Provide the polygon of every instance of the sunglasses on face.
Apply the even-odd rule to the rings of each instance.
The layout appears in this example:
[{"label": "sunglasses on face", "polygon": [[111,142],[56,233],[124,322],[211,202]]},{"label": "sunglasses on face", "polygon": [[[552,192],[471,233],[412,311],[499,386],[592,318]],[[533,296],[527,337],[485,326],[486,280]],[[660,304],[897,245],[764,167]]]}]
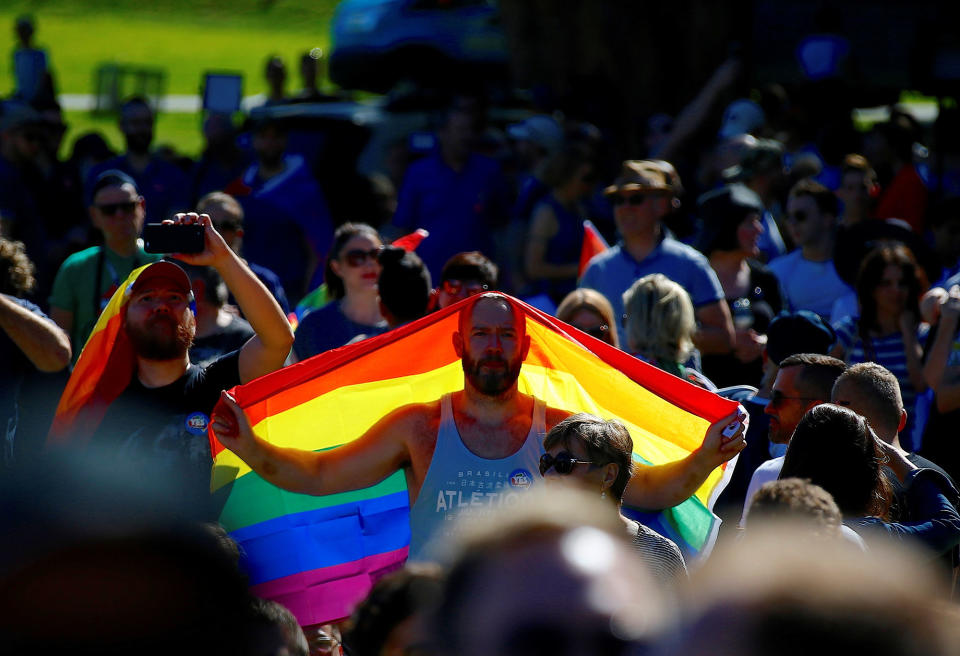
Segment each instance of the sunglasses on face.
[{"label": "sunglasses on face", "polygon": [[606,323],[585,328],[581,328],[582,331],[598,339],[606,341],[608,336],[609,327]]},{"label": "sunglasses on face", "polygon": [[442,285],[443,291],[450,295],[458,295],[465,292],[468,296],[480,293],[488,289],[488,285],[474,281],[464,281],[452,279],[448,279],[443,281]]},{"label": "sunglasses on face", "polygon": [[550,454],[546,453],[541,456],[539,465],[539,469],[541,476],[545,475],[552,467],[559,475],[569,475],[576,464],[583,464],[594,465],[589,461],[583,461],[576,459],[570,452],[562,451],[555,457]]},{"label": "sunglasses on face", "polygon": [[368,250],[356,249],[350,250],[343,254],[343,259],[348,266],[353,267],[358,267],[363,265],[369,260],[376,261],[380,252],[383,247]]},{"label": "sunglasses on face", "polygon": [[137,201],[126,201],[128,202],[108,203],[97,205],[98,210],[106,216],[113,216],[122,211],[125,214],[129,214],[133,212],[137,205]]},{"label": "sunglasses on face", "polygon": [[791,400],[803,401],[808,402],[818,400],[815,398],[810,397],[790,396],[784,395],[781,391],[773,390],[769,403],[771,407],[779,407],[784,401]]},{"label": "sunglasses on face", "polygon": [[799,223],[805,222],[809,217],[807,211],[799,210],[792,213],[788,214],[788,218],[792,221]]},{"label": "sunglasses on face", "polygon": [[610,202],[614,207],[626,204],[630,206],[640,206],[646,201],[647,196],[643,194],[624,195],[616,194],[610,197]]}]

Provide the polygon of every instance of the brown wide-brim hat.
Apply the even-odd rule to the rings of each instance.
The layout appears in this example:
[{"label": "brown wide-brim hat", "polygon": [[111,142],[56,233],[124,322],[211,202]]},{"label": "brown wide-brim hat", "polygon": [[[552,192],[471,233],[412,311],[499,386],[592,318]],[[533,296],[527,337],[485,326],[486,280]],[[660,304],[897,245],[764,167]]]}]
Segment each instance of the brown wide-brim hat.
[{"label": "brown wide-brim hat", "polygon": [[667,175],[662,167],[653,162],[644,160],[627,160],[623,162],[621,171],[614,183],[604,189],[604,195],[611,195],[626,191],[637,191],[654,192],[664,194],[670,194],[673,190]]}]

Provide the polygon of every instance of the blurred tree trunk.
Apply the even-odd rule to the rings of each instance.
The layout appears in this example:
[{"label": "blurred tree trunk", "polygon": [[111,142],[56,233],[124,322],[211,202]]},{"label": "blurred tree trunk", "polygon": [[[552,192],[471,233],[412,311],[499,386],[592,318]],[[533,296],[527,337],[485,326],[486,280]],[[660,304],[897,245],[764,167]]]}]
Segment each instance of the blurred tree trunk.
[{"label": "blurred tree trunk", "polygon": [[670,0],[658,3],[633,0],[500,0],[501,13],[511,52],[511,70],[516,86],[532,89],[543,110],[562,109],[570,117],[590,121],[612,132],[617,139],[616,157],[635,157],[642,152],[646,118],[657,111],[674,115],[692,99],[717,66],[728,57],[731,42],[747,44],[752,26],[751,0],[723,2],[712,0]]}]

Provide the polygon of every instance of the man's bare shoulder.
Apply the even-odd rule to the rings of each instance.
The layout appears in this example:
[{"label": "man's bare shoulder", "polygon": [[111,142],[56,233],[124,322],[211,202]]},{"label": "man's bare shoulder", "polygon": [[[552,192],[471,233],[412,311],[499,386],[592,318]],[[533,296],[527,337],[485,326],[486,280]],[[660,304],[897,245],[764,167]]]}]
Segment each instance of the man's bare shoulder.
[{"label": "man's bare shoulder", "polygon": [[394,410],[384,417],[381,421],[388,422],[394,427],[405,430],[427,429],[435,426],[439,423],[440,413],[440,400],[423,403],[415,403],[402,406]]},{"label": "man's bare shoulder", "polygon": [[545,426],[547,430],[549,430],[558,423],[564,419],[574,414],[564,409],[554,408],[548,406],[545,410]]}]

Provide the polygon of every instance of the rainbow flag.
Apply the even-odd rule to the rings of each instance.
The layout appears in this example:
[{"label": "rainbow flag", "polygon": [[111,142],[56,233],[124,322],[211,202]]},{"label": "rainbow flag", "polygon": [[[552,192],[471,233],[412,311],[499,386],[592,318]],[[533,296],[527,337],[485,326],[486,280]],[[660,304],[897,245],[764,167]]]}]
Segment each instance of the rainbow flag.
[{"label": "rainbow flag", "polygon": [[[305,626],[346,617],[379,575],[403,565],[409,541],[408,498],[402,471],[368,489],[321,497],[291,494],[266,483],[210,434],[214,463],[211,486],[214,491],[231,485],[220,520],[241,547],[254,593],[284,603]],[[432,401],[464,387],[463,373],[450,336],[457,330],[458,312],[473,300],[469,299],[377,337],[329,351],[232,390],[258,435],[278,445],[318,451],[333,448],[359,437],[384,415],[405,404]],[[519,389],[544,400],[551,407],[621,419],[633,435],[636,461],[650,465],[681,459],[698,447],[709,425],[733,412],[737,405],[642,362],[513,298],[524,314],[532,345],[520,372]],[[730,463],[714,471],[693,498],[662,514],[661,529],[687,549],[702,550],[712,541],[718,521],[709,509],[732,471]]]},{"label": "rainbow flag", "polygon": [[151,264],[147,264],[132,271],[126,280],[119,286],[102,312],[83,348],[58,404],[47,442],[48,446],[61,446],[67,443],[82,444],[94,434],[111,402],[117,398],[128,386],[135,370],[136,364],[133,349],[123,329],[123,311],[130,297],[129,292],[135,280]]}]

